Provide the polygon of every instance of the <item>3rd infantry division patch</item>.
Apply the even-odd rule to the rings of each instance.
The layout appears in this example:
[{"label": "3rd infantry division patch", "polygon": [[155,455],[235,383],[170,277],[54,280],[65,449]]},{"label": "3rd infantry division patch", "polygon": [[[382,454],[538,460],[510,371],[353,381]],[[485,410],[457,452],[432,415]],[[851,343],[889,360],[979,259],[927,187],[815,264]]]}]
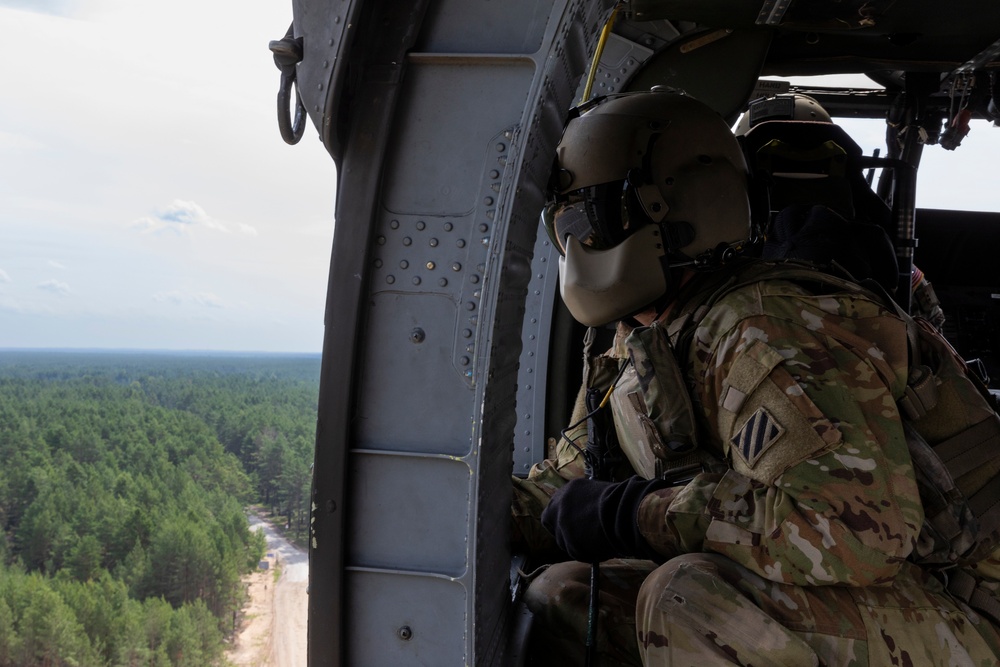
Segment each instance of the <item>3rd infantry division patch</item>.
[{"label": "3rd infantry division patch", "polygon": [[741,429],[731,440],[733,446],[751,469],[767,449],[779,439],[785,430],[764,407],[760,407],[747,420]]}]

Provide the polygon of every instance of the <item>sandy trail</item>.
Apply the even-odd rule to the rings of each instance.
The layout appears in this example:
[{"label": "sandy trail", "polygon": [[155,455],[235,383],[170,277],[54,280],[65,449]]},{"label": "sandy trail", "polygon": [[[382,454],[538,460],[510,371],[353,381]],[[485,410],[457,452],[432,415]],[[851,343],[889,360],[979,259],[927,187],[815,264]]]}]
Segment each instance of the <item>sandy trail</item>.
[{"label": "sandy trail", "polygon": [[[251,530],[262,530],[267,538],[269,570],[256,572],[244,579],[249,595],[248,603],[243,612],[243,625],[225,659],[234,667],[300,667],[306,664],[308,555],[281,537],[273,528],[252,513],[248,518]],[[280,568],[280,577],[275,581],[274,567]]]}]

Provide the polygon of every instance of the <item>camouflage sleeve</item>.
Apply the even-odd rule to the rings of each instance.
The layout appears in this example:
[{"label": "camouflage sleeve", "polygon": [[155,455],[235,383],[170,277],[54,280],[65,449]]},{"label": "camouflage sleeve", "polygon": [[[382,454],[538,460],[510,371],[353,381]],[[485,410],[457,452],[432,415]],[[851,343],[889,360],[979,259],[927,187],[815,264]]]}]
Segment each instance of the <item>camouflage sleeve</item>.
[{"label": "camouflage sleeve", "polygon": [[586,468],[583,453],[587,446],[587,431],[585,397],[588,385],[609,387],[618,371],[620,352],[614,348],[606,353],[591,359],[585,372],[588,376],[579,391],[569,425],[565,432],[565,437],[549,440],[549,457],[533,466],[524,480],[513,475],[512,526],[512,543],[515,548],[531,554],[548,556],[556,550],[553,536],[541,525],[541,514],[553,494],[570,480],[585,476]]},{"label": "camouflage sleeve", "polygon": [[[541,515],[553,494],[569,481],[586,476],[586,465],[581,451],[587,447],[587,427],[585,423],[566,432],[566,438],[550,441],[550,447],[555,450],[555,456],[534,465],[525,479],[512,476],[513,490],[512,513],[512,540],[514,547],[530,554],[548,556],[553,554],[556,549],[554,538],[541,524]],[[625,480],[635,473],[624,459],[611,473],[612,480]]]},{"label": "camouflage sleeve", "polygon": [[[567,438],[562,438],[554,444],[555,456],[533,465],[526,479],[512,477],[513,488],[512,515],[513,546],[532,554],[544,554],[553,552],[556,548],[553,536],[541,525],[541,515],[552,495],[570,480],[585,476],[585,464],[580,450],[586,447],[586,423],[566,433]],[[572,446],[568,440],[572,440],[580,449]]]},{"label": "camouflage sleeve", "polygon": [[839,585],[866,586],[890,580],[912,548],[924,518],[896,406],[906,378],[905,330],[900,320],[869,300],[833,295],[812,297],[788,283],[760,283],[726,296],[700,325],[691,351],[697,399],[705,415],[709,438],[727,458],[731,469],[720,477],[703,476],[669,498],[648,497],[639,510],[640,529],[649,542],[680,551],[711,551],[720,553],[773,581],[801,585]]}]

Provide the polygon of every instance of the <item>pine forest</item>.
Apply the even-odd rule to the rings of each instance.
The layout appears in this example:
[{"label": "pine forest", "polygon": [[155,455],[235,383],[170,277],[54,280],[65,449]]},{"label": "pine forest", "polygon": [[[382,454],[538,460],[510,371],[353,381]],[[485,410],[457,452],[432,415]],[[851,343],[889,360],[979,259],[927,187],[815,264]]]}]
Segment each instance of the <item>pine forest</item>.
[{"label": "pine forest", "polygon": [[0,605],[0,667],[206,666],[223,664],[223,646],[235,627],[244,596],[241,577],[256,568],[265,548],[263,536],[248,529],[246,507],[257,504],[281,516],[291,537],[305,543],[320,356],[210,354],[0,351]]}]

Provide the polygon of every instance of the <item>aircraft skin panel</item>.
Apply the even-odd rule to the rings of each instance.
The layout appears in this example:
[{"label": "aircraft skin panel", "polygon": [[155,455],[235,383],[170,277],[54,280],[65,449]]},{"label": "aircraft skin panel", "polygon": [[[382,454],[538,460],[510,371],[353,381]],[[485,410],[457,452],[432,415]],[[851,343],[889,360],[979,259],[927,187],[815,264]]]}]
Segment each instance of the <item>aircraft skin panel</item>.
[{"label": "aircraft skin panel", "polygon": [[[337,164],[337,211],[327,295],[313,482],[310,551],[308,657],[310,667],[346,665],[351,647],[364,644],[365,639],[350,637],[345,630],[346,619],[360,611],[349,607],[348,598],[359,604],[359,595],[347,595],[367,579],[346,575],[346,535],[352,509],[347,491],[349,456],[357,407],[356,361],[365,349],[364,343],[381,340],[363,337],[362,322],[366,309],[370,249],[374,246],[373,228],[382,162],[389,141],[384,129],[391,124],[399,86],[395,73],[414,40],[412,27],[421,23],[426,2],[415,2],[407,4],[363,5],[356,4],[355,34],[365,34],[365,41],[352,40],[354,66],[369,73],[351,89],[351,99],[328,105],[322,89],[302,87],[303,101],[318,126],[330,131],[320,133]],[[299,72],[319,70],[329,55],[328,43],[305,36]],[[336,22],[330,3],[317,0],[309,3],[311,22]],[[345,147],[330,139],[346,136],[351,140]],[[378,635],[384,644],[404,640]],[[344,90],[349,87],[342,81],[330,86]],[[339,122],[347,123],[349,132],[340,132]],[[319,118],[312,113],[316,105],[323,110]],[[348,70],[342,61],[338,69],[342,74]]]},{"label": "aircraft skin panel", "polygon": [[[400,667],[466,664],[465,645],[466,620],[464,611],[468,604],[468,591],[460,582],[446,578],[403,572],[355,569],[348,574],[347,598],[350,603],[349,626],[366,630],[360,634],[351,634],[346,647],[345,664],[355,667]],[[434,618],[437,626],[434,632],[426,632],[428,618]],[[384,595],[371,595],[372,590],[384,590]],[[316,664],[310,655],[310,666]]]},{"label": "aircraft skin panel", "polygon": [[[365,449],[465,456],[471,452],[473,399],[472,374],[476,326],[468,320],[478,316],[478,304],[470,292],[467,301],[458,303],[454,295],[382,291],[371,296],[369,317],[372,329],[386,332],[384,349],[367,349],[359,369],[360,398],[355,426],[356,447]],[[419,280],[437,288],[434,275],[421,279],[421,271],[398,268],[404,263],[423,266],[435,260],[413,258],[386,262],[374,272],[376,284],[380,282],[382,287]],[[446,268],[435,272],[451,278],[456,272]],[[476,308],[467,309],[466,303]]]},{"label": "aircraft skin panel", "polygon": [[[472,489],[471,470],[465,462],[451,458],[397,455],[374,452],[354,451],[351,457],[350,507],[354,508],[351,538],[347,545],[349,562],[354,567],[429,573],[460,579],[468,569],[468,542],[463,531],[456,531],[454,527],[466,524]],[[349,636],[365,634],[359,628]],[[397,502],[404,497],[405,503]]]},{"label": "aircraft skin panel", "polygon": [[[495,134],[517,124],[523,111],[524,95],[511,95],[509,91],[523,91],[530,86],[535,66],[530,60],[497,58],[470,62],[469,58],[452,56],[418,61],[409,66],[387,165],[382,204],[389,212],[449,216],[467,215],[478,210],[495,212],[497,192],[488,189],[497,184],[510,150],[509,140]],[[461,226],[475,229],[491,221],[470,221]],[[435,162],[442,153],[451,157],[446,163]],[[436,164],[434,169],[427,169],[428,164]]]},{"label": "aircraft skin panel", "polygon": [[[556,266],[547,239],[538,239],[538,216],[555,146],[598,33],[614,2],[520,1],[503,4],[447,0],[406,7],[387,1],[355,3],[349,62],[340,66],[342,95],[328,104],[321,125],[335,118],[343,125],[327,129],[342,140],[336,226],[329,284],[314,481],[313,542],[311,547],[309,665],[507,665],[510,607],[508,535],[513,442],[536,453],[542,437],[543,384],[532,379],[543,375]],[[319,90],[303,100],[311,114],[322,98]],[[301,68],[321,67],[311,60],[308,39]],[[472,25],[476,39],[463,37],[461,28]]]},{"label": "aircraft skin panel", "polygon": [[[525,477],[532,465],[546,457],[547,451],[546,437],[550,429],[546,422],[547,374],[550,359],[549,346],[558,286],[558,254],[546,235],[540,233],[536,241],[531,268],[531,276],[525,301],[525,316],[521,333],[522,348],[518,368],[518,380],[516,400],[517,420],[515,429],[512,473]],[[561,429],[564,424],[559,423],[556,427]]]},{"label": "aircraft skin panel", "polygon": [[416,46],[416,50],[438,53],[488,53],[525,54],[538,52],[542,48],[551,14],[552,3],[533,0],[511,0],[507,2],[477,2],[471,8],[469,0],[441,0],[430,6],[420,40]]}]

